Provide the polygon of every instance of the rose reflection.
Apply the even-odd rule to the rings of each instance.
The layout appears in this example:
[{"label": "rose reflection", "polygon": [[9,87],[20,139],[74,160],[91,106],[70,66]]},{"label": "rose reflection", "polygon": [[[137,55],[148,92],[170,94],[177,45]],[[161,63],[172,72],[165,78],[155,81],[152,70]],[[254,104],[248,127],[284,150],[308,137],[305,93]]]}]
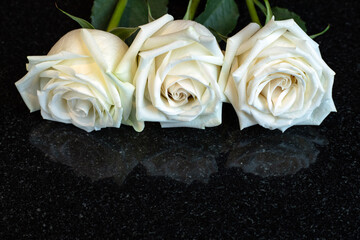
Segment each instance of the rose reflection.
[{"label": "rose reflection", "polygon": [[224,145],[220,144],[221,136],[218,128],[213,128],[206,131],[195,129],[181,129],[177,128],[169,129],[149,128],[141,134],[146,141],[146,146],[142,149],[146,152],[141,160],[142,165],[146,168],[148,174],[152,176],[166,176],[171,178],[188,184],[196,180],[202,182],[207,183],[212,173],[218,172],[215,156],[223,150]]},{"label": "rose reflection", "polygon": [[62,163],[72,168],[79,175],[88,177],[94,181],[101,179],[115,176],[123,181],[128,174],[137,163],[133,161],[126,161],[125,157],[125,153],[121,146],[114,148],[101,138],[97,138],[83,131],[70,127],[50,122],[46,122],[48,123],[42,124],[31,133],[30,138],[30,142],[50,157],[51,160]]},{"label": "rose reflection", "polygon": [[[151,127],[138,134],[128,128],[116,129],[108,129],[90,134],[73,127],[52,122],[43,122],[30,134],[30,142],[46,154],[52,160],[70,166],[79,176],[86,176],[95,181],[105,178],[113,177],[116,182],[121,184],[129,173],[140,163],[145,168],[149,176],[166,176],[178,181],[189,184],[196,180],[202,182],[207,183],[211,175],[218,171],[217,159],[220,165],[228,168],[233,167],[241,167],[243,171],[264,177],[294,174],[303,168],[309,167],[311,163],[315,162],[319,152],[315,145],[326,145],[326,140],[310,128],[303,127],[299,132],[291,129],[284,133],[266,130],[259,133],[240,132],[225,126],[221,128],[213,128],[205,131],[201,130],[187,129],[162,129],[158,127]],[[222,156],[228,156],[225,160]]]},{"label": "rose reflection", "polygon": [[198,149],[187,146],[175,148],[165,151],[161,152],[146,160],[142,163],[146,168],[149,174],[153,176],[167,176],[179,181],[184,182],[188,184],[195,180],[204,182],[208,182],[210,175],[218,170],[214,155],[207,152],[201,151]]},{"label": "rose reflection", "polygon": [[232,147],[225,167],[241,167],[245,173],[250,173],[264,177],[275,176],[280,176],[294,174],[303,168],[307,168],[316,161],[319,151],[314,144],[323,145],[327,144],[327,140],[318,135],[314,132],[308,132],[306,136],[288,131],[284,133],[271,131],[267,131],[264,133],[259,135],[259,136],[240,141]]}]

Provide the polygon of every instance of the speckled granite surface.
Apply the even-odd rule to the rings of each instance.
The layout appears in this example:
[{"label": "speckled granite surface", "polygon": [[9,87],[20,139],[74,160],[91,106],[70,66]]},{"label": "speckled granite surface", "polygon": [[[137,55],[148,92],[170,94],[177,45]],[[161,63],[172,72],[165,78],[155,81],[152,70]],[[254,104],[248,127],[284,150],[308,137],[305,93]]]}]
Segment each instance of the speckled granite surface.
[{"label": "speckled granite surface", "polygon": [[[310,34],[318,32],[330,22],[331,30],[325,35],[317,38],[323,57],[336,73],[333,95],[338,112],[332,114],[318,127],[301,126],[292,128],[284,133],[253,127],[239,132],[236,115],[230,106],[224,106],[224,122],[222,126],[203,131],[190,129],[162,129],[156,124],[148,124],[142,134],[135,133],[131,128],[109,129],[89,134],[70,126],[42,120],[39,112],[30,114],[13,84],[25,74],[26,55],[44,55],[58,38],[78,26],[56,10],[52,1],[25,1],[15,0],[0,2],[0,47],[1,51],[0,84],[1,98],[0,117],[1,122],[0,135],[0,204],[0,239],[59,239],[188,238],[201,239],[208,238],[239,239],[360,239],[360,173],[359,138],[360,54],[358,41],[360,4],[356,1],[271,1],[276,5],[287,7],[299,13],[307,21]],[[58,4],[69,12],[85,18],[89,16],[91,5],[87,0],[76,1],[62,0]],[[185,6],[170,5],[170,12],[179,18],[185,12]],[[239,27],[244,27],[249,19],[243,6]]]}]

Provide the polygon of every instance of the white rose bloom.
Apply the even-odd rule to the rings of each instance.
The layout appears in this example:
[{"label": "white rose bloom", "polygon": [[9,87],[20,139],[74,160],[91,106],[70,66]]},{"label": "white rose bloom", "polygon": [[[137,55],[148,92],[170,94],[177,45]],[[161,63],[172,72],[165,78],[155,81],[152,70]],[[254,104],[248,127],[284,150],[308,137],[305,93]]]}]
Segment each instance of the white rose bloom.
[{"label": "white rose bloom", "polygon": [[120,39],[114,35],[100,30],[78,29],[66,34],[53,46],[47,56],[29,56],[28,73],[15,84],[26,104],[31,112],[41,109],[41,115],[45,119],[66,123],[71,123],[78,127],[87,131],[98,130],[105,127],[120,127],[121,122],[131,125],[138,130],[142,130],[143,126],[130,117],[135,87],[130,83],[121,81],[112,73],[128,49],[127,45]]},{"label": "white rose bloom", "polygon": [[160,122],[162,127],[187,127],[202,128],[221,125],[222,93],[217,82],[223,60],[223,55],[215,38],[211,32],[201,24],[192,21],[182,20],[173,21],[173,17],[169,15],[164,16],[142,27],[116,71],[117,76],[122,77],[126,75],[127,64],[131,65],[134,71],[138,63],[137,72],[133,71],[136,90],[136,116],[139,121],[153,121]]},{"label": "white rose bloom", "polygon": [[239,118],[241,129],[257,124],[270,129],[279,129],[283,131],[294,125],[319,125],[330,112],[336,111],[332,97],[332,88],[335,73],[329,68],[322,58],[317,44],[292,20],[276,21],[272,20],[259,30],[259,26],[253,22],[240,32],[228,39],[224,63],[219,81],[220,88],[225,89],[225,94],[235,109]]}]

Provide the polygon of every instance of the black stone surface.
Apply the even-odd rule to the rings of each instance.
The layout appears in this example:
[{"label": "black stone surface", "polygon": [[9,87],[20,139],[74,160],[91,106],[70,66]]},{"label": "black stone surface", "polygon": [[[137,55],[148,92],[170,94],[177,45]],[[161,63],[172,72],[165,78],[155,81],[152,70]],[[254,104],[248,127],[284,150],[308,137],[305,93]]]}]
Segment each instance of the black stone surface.
[{"label": "black stone surface", "polygon": [[[39,112],[30,114],[13,84],[25,74],[26,55],[44,55],[60,37],[78,26],[54,8],[54,2],[46,0],[36,1],[15,0],[0,2],[0,47],[1,51],[0,78],[0,133],[0,204],[0,239],[122,239],[132,238],[155,239],[167,238],[218,239],[360,239],[360,210],[359,107],[360,86],[359,15],[360,5],[358,1],[330,1],[326,0],[272,1],[272,5],[286,7],[300,14],[307,23],[309,34],[319,32],[330,22],[331,30],[317,39],[324,59],[336,73],[333,96],[338,112],[330,115],[319,127],[301,126],[291,128],[283,134],[258,127],[252,127],[239,132],[236,114],[229,105],[224,106],[224,120],[221,126],[205,130],[181,129],[162,129],[156,124],[147,124],[143,134],[135,133],[131,128],[123,126],[119,129],[106,129],[99,132],[87,133],[71,126],[42,120]],[[82,1],[58,0],[60,7],[73,14],[88,19],[92,1]],[[179,19],[184,14],[186,6],[171,0],[169,11]],[[244,27],[249,21],[244,2],[238,0],[241,12],[239,28]]]}]

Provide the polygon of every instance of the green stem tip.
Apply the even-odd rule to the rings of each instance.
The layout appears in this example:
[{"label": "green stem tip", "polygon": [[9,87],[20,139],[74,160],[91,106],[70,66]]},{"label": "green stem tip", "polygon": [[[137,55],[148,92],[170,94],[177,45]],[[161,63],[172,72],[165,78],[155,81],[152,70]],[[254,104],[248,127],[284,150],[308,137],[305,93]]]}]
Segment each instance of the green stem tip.
[{"label": "green stem tip", "polygon": [[118,27],[120,21],[122,16],[128,0],[119,0],[116,6],[113,14],[110,20],[109,24],[107,28],[107,31],[110,31],[115,28]]},{"label": "green stem tip", "polygon": [[198,6],[200,2],[200,0],[189,0],[189,1],[186,13],[183,19],[186,20],[193,20],[195,16]]},{"label": "green stem tip", "polygon": [[260,25],[261,26],[262,26],[257,13],[256,10],[255,5],[253,0],[246,0],[247,7],[249,11],[250,16],[252,21]]}]

